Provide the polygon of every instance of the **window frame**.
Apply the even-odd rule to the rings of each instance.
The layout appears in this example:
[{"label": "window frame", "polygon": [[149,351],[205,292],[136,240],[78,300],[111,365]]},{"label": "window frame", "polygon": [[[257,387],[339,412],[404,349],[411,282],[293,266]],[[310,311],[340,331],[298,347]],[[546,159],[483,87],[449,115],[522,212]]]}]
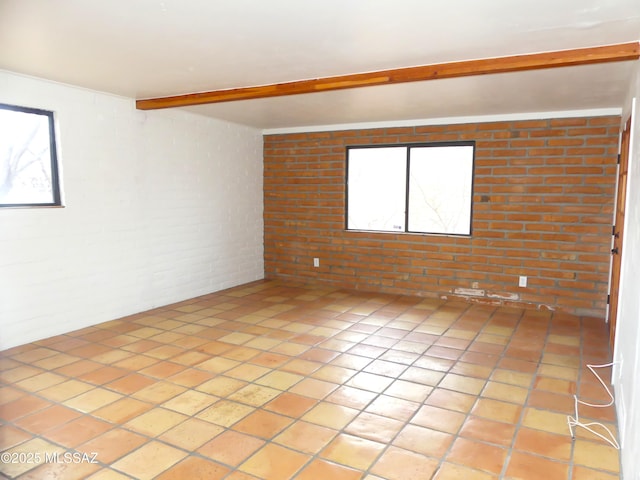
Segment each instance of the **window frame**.
[{"label": "window frame", "polygon": [[[352,145],[346,146],[345,157],[345,208],[344,227],[346,232],[366,232],[384,234],[402,234],[421,235],[440,236],[465,237],[470,238],[473,234],[473,223],[475,176],[476,144],[475,140],[465,141],[426,142],[397,144],[389,143],[369,145]],[[409,210],[411,159],[411,148],[430,147],[463,147],[465,146],[472,146],[470,198],[469,213],[469,233],[452,233],[409,231]],[[406,149],[405,178],[405,197],[404,230],[373,230],[349,228],[349,170],[350,150],[356,150],[382,148],[391,148],[394,147],[401,147]]]},{"label": "window frame", "polygon": [[55,120],[55,116],[53,111],[37,108],[14,105],[0,102],[0,109],[31,114],[40,115],[46,117],[48,126],[51,180],[51,192],[52,202],[46,202],[10,203],[0,203],[0,209],[5,208],[55,207],[63,207],[59,164],[57,148]]}]

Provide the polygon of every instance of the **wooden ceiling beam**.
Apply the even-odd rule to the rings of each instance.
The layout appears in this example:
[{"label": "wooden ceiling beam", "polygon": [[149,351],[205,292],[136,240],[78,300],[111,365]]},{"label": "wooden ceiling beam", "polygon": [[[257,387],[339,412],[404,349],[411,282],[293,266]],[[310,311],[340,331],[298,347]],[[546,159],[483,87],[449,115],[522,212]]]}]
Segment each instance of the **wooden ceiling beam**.
[{"label": "wooden ceiling beam", "polygon": [[305,80],[257,86],[217,90],[174,96],[136,100],[136,107],[141,110],[148,110],[264,98],[373,86],[480,75],[574,66],[613,62],[636,60],[640,58],[640,42],[631,42],[622,44],[558,51],[444,63],[379,71]]}]

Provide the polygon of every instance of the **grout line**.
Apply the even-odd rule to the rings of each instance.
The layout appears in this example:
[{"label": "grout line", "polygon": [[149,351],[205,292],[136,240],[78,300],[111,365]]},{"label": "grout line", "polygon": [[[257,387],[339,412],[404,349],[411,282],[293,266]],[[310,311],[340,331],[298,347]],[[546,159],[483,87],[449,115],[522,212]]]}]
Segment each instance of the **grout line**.
[{"label": "grout line", "polygon": [[[392,438],[384,444],[384,447],[362,474],[366,475],[390,448],[393,442],[408,424],[409,426],[429,397],[439,388],[446,388],[441,384],[448,375],[454,374],[463,377],[481,380],[484,385],[477,395],[474,403],[466,412],[457,412],[465,415],[465,419],[469,418],[474,407],[482,398],[491,398],[491,397],[481,397],[489,382],[519,387],[522,385],[502,382],[497,380],[491,380],[498,370],[515,371],[508,367],[500,367],[500,360],[506,358],[520,359],[518,357],[510,357],[507,355],[508,346],[513,342],[519,327],[527,317],[526,311],[519,309],[519,316],[508,338],[509,340],[506,344],[491,344],[501,346],[501,354],[488,353],[471,349],[501,309],[492,306],[491,314],[486,317],[481,326],[477,325],[472,329],[463,322],[470,321],[473,324],[473,318],[465,318],[465,314],[471,316],[470,312],[483,312],[487,310],[486,306],[462,304],[460,302],[440,302],[433,310],[428,309],[424,311],[425,316],[418,321],[402,320],[401,317],[408,312],[414,312],[418,316],[417,307],[426,300],[421,298],[418,302],[401,303],[398,309],[385,314],[386,320],[382,322],[367,323],[366,320],[374,317],[376,312],[382,311],[404,297],[398,295],[375,294],[369,295],[358,292],[351,292],[340,298],[333,298],[330,295],[340,292],[338,289],[326,290],[327,293],[313,301],[312,311],[307,308],[305,313],[297,320],[285,320],[287,326],[300,323],[309,325],[310,328],[303,332],[287,331],[290,336],[285,337],[271,337],[276,332],[282,331],[282,327],[262,327],[266,330],[262,334],[253,334],[254,338],[241,344],[229,344],[229,349],[220,353],[208,354],[210,358],[223,358],[240,362],[235,366],[221,372],[214,372],[197,368],[197,365],[172,362],[171,359],[190,352],[197,352],[199,347],[213,342],[224,343],[218,340],[227,334],[216,338],[207,338],[207,342],[192,347],[180,347],[181,351],[165,358],[154,357],[147,352],[170,345],[171,343],[164,340],[161,345],[142,352],[132,352],[123,348],[138,342],[150,341],[156,336],[167,334],[187,325],[200,325],[198,322],[207,318],[218,318],[215,316],[206,316],[199,319],[193,318],[188,321],[177,320],[184,324],[169,329],[161,329],[163,331],[146,338],[140,338],[128,344],[112,347],[101,342],[121,336],[127,336],[130,331],[121,331],[114,328],[89,327],[75,332],[76,335],[61,335],[57,337],[65,337],[58,342],[41,346],[37,341],[32,344],[37,346],[14,354],[17,355],[41,348],[56,352],[34,361],[37,362],[66,352],[53,348],[57,344],[70,341],[71,339],[84,340],[84,336],[89,336],[99,332],[109,331],[115,333],[111,336],[97,340],[87,341],[87,343],[76,348],[81,348],[82,346],[101,345],[110,348],[109,352],[120,350],[131,354],[130,356],[110,363],[97,362],[100,366],[81,375],[87,375],[102,368],[114,367],[114,365],[129,358],[139,355],[156,361],[143,368],[142,370],[168,362],[184,367],[180,371],[165,377],[156,377],[132,370],[101,384],[94,384],[84,380],[78,380],[94,387],[89,392],[99,388],[114,392],[122,397],[114,401],[94,409],[92,412],[79,412],[81,416],[106,421],[93,415],[93,412],[112,405],[116,402],[127,398],[142,401],[132,395],[134,395],[148,386],[134,392],[125,394],[107,386],[107,385],[134,374],[137,374],[152,380],[157,384],[161,382],[174,383],[169,379],[189,370],[199,371],[212,377],[192,386],[177,385],[185,391],[195,391],[205,393],[198,390],[197,387],[215,378],[228,378],[225,374],[239,366],[260,366],[269,369],[263,374],[249,381],[240,379],[247,384],[223,397],[220,397],[213,403],[204,407],[191,415],[186,415],[187,418],[160,433],[155,438],[124,426],[127,423],[115,424],[107,421],[112,427],[81,444],[87,443],[109,432],[121,429],[143,436],[147,441],[134,450],[126,452],[113,462],[112,464],[138,450],[153,440],[187,453],[187,454],[225,465],[196,451],[191,451],[158,438],[190,419],[198,419],[197,415],[222,400],[230,401],[228,398],[241,389],[251,385],[255,386],[274,388],[268,385],[263,385],[256,382],[268,375],[282,371],[294,373],[283,369],[283,367],[297,360],[300,360],[309,352],[318,350],[329,351],[338,354],[330,360],[309,360],[322,365],[317,369],[308,373],[295,373],[302,377],[297,383],[290,385],[286,389],[275,388],[280,392],[272,399],[270,399],[257,406],[250,405],[253,410],[227,427],[221,426],[224,430],[211,439],[233,429],[233,426],[247,418],[250,415],[258,411],[266,411],[291,419],[293,422],[284,427],[267,440],[252,434],[249,435],[267,442],[265,444],[279,445],[296,452],[309,455],[296,449],[293,447],[277,444],[275,438],[298,421],[306,421],[301,418],[314,407],[311,408],[296,418],[279,412],[271,412],[264,407],[283,393],[288,392],[301,382],[308,379],[320,380],[336,385],[336,388],[321,398],[313,398],[316,407],[322,401],[348,408],[353,408],[326,399],[343,387],[357,375],[362,373],[370,373],[389,379],[391,383],[381,390],[376,392],[369,402],[355,409],[358,413],[341,428],[337,432],[319,451],[309,456],[308,460],[298,470],[301,471],[317,459],[324,458],[319,455],[327,446],[341,434],[349,434],[345,429],[363,413],[371,413],[382,417],[400,421],[395,417],[365,411],[377,400],[384,396],[419,404],[418,408],[404,421],[401,421],[402,425]],[[233,310],[247,308],[248,302],[253,302],[260,305],[259,312],[268,308],[263,306],[266,298],[278,297],[278,292],[284,288],[275,283],[273,287],[264,286],[259,294],[251,293],[241,297],[234,297],[226,294],[210,294],[169,306],[138,314],[129,321],[141,328],[149,328],[148,324],[137,321],[153,315],[153,312],[164,319],[161,322],[173,320],[178,316],[195,315],[198,316],[196,312],[207,309],[215,309],[215,305],[209,305],[192,312],[185,312],[176,309],[186,305],[196,305],[200,303],[210,303],[216,299],[219,300],[218,305],[223,303],[236,304],[237,306],[221,313],[231,312]],[[421,326],[425,325],[432,316],[438,317],[438,313],[449,311],[448,307],[455,307],[453,311],[458,313],[454,318],[447,319],[446,326],[437,337],[468,341],[464,349],[446,345],[436,345],[437,339],[408,363],[394,360],[384,360],[381,358],[391,352],[414,353],[406,350],[396,350],[393,347],[404,341],[411,334],[424,332],[415,332]],[[517,434],[522,426],[527,404],[533,391],[533,387],[544,358],[545,349],[549,343],[549,337],[553,331],[554,313],[547,320],[547,329],[544,337],[544,344],[539,351],[536,372],[532,373],[525,401],[523,403],[513,403],[522,407],[510,446],[495,444],[483,440],[470,439],[485,444],[492,445],[507,450],[507,457],[502,469],[501,479],[505,475],[511,453],[513,451]],[[261,326],[260,324],[270,320],[278,320],[278,314],[285,314],[295,309],[308,307],[308,304],[303,301],[296,301],[296,298],[305,295],[303,288],[298,292],[283,298],[286,304],[297,305],[290,310],[278,312],[258,322],[243,322],[237,319],[256,313],[244,313],[235,319],[220,319],[221,323],[218,325],[204,328],[203,332],[210,328],[228,331],[229,333],[242,332]],[[405,380],[401,378],[409,368],[423,368],[415,365],[421,359],[427,357],[438,359],[439,358],[452,362],[451,364],[443,371],[426,368],[426,370],[442,373],[442,376],[434,385],[428,385],[413,380]],[[333,361],[344,355],[353,355],[369,361],[357,369],[347,368],[356,372],[352,376],[340,380],[322,380],[312,376],[325,366],[333,365]],[[68,381],[70,379],[77,380],[79,377],[54,372],[58,369],[83,361],[92,362],[95,357],[77,357],[77,360],[55,368],[45,370],[38,367],[42,372],[38,372],[21,379],[18,382],[46,372],[60,375],[67,379],[55,385],[51,385],[35,392],[27,391],[15,385],[15,383],[7,384],[28,395],[45,400],[48,403],[53,404],[45,408],[30,412],[17,418],[22,418],[42,411],[56,405],[75,410],[73,407],[68,407],[64,403],[87,392],[82,392],[63,401],[51,401],[49,398],[42,396],[42,391]],[[325,327],[330,329],[328,335],[317,335],[319,339],[310,345],[301,343],[309,348],[295,355],[277,353],[272,350],[286,343],[297,343],[291,340],[302,335],[313,335],[310,332],[318,328],[323,328],[328,322],[339,321],[344,323],[343,327]],[[431,390],[422,402],[415,402],[409,399],[386,394],[387,391],[396,381],[405,381],[431,388]],[[484,355],[497,357],[495,363],[491,366],[489,375],[476,377],[473,373],[452,371],[461,363],[489,368],[489,364],[476,363],[472,360],[464,360],[463,358],[466,354]],[[224,354],[239,348],[254,348],[245,346],[248,342],[261,339],[281,340],[276,344],[266,349],[255,348],[259,353],[245,360],[237,360]],[[341,340],[353,344],[347,350],[336,349],[323,345],[332,340],[338,340],[338,336],[348,332],[361,333],[364,337],[356,342]],[[398,374],[368,372],[365,370],[376,361],[383,360],[403,368]],[[254,358],[272,353],[275,353],[289,358],[279,366],[269,367],[251,362]],[[417,453],[428,458],[435,458],[439,462],[433,475],[435,476],[444,463],[454,444],[459,438],[466,438],[459,435],[464,425],[464,422],[458,428],[456,433],[443,432],[453,437],[447,450],[439,459],[422,453]],[[428,353],[434,347],[460,352],[455,361],[445,357],[432,356]],[[351,311],[363,306],[377,307],[373,311],[359,316],[362,318],[348,320],[339,318],[350,314]],[[168,408],[162,405],[182,394],[182,392],[163,400],[162,403],[151,404],[145,400],[144,403],[152,405],[151,409],[131,418],[127,422],[144,415],[147,412],[156,408]],[[350,308],[341,312],[331,311],[331,315],[319,315],[325,307],[331,305],[343,305]],[[476,332],[470,340],[446,334],[455,330]],[[585,332],[582,319],[580,319],[580,359],[583,360],[585,345],[584,343]],[[15,425],[13,419],[7,423],[28,434],[33,438],[38,438],[57,445],[57,443],[46,439],[44,434],[33,434]],[[363,355],[359,351],[355,354],[349,352],[357,347],[369,348],[373,356]],[[33,364],[0,354],[0,359],[7,358],[17,363],[20,366],[32,366]],[[374,327],[368,332],[359,332],[353,327],[360,324]],[[387,327],[402,332],[402,337],[388,336],[392,331],[381,333]],[[574,445],[572,443],[569,471],[571,473],[574,464],[573,454]],[[575,384],[578,389],[582,378],[582,370],[578,368],[578,377]],[[77,419],[72,419],[49,430],[55,430]],[[557,461],[563,464],[567,463],[553,458],[535,455],[552,461]],[[197,333],[180,333],[183,337],[197,336]],[[400,323],[412,328],[398,328],[392,325]],[[258,450],[240,462],[238,466],[256,454]],[[230,476],[238,467],[231,467]],[[437,318],[434,318],[439,326],[443,323]],[[228,324],[228,328],[221,328],[219,325]],[[495,399],[496,400],[511,403],[509,400]],[[102,464],[103,468],[112,468],[111,466]],[[385,345],[384,338],[389,340],[388,345]],[[375,356],[375,348],[381,348]],[[241,324],[241,329],[236,328],[236,324]],[[243,401],[233,401],[246,405]],[[167,470],[183,460],[180,460],[170,467]],[[372,337],[380,337],[380,341]],[[464,394],[455,390],[445,389]],[[434,335],[425,332],[425,335]],[[227,293],[235,291],[231,289]],[[344,465],[349,468],[355,467]],[[257,296],[258,298],[247,298]],[[377,440],[370,440],[379,443]]]},{"label": "grout line", "polygon": [[[508,449],[507,457],[504,464],[499,478],[501,479],[505,478],[508,470],[508,467],[511,461],[511,457],[515,448],[516,439],[522,427],[522,423],[524,419],[531,394],[535,385],[538,370],[542,360],[544,347],[542,348],[539,359],[537,363],[536,371],[532,374],[525,401],[523,402],[521,411],[518,419],[515,425],[515,428],[511,443]],[[547,332],[545,338],[545,342],[551,329],[553,314],[551,314],[551,318],[548,319]],[[523,312],[514,330],[522,323],[525,313]]]}]

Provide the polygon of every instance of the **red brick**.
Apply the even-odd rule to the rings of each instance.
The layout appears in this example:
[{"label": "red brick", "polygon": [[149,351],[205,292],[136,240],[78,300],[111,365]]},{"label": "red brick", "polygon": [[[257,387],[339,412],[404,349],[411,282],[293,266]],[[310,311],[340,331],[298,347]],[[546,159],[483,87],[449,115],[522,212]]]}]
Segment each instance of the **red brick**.
[{"label": "red brick", "polygon": [[556,147],[551,147],[549,148],[535,148],[529,149],[528,154],[534,156],[557,156],[565,154],[565,149]]},{"label": "red brick", "polygon": [[586,126],[588,122],[588,119],[582,118],[565,118],[563,119],[552,119],[550,123],[551,127],[568,126]]},{"label": "red brick", "polygon": [[602,117],[594,117],[588,119],[588,124],[592,126],[607,125],[612,125],[618,127],[620,126],[621,120],[619,116],[604,116]]},{"label": "red brick", "polygon": [[[271,135],[264,138],[264,172],[265,275],[270,278],[320,282],[339,287],[436,297],[451,294],[451,288],[459,287],[469,288],[474,280],[482,290],[520,294],[522,301],[582,314],[604,315],[609,263],[610,222],[615,190],[615,170],[619,116],[605,117],[497,122],[482,124],[443,125]],[[345,184],[345,145],[412,143],[457,139],[476,140],[473,235],[468,237],[344,231]],[[514,284],[514,277],[524,273],[529,276],[529,287],[524,291]],[[310,267],[312,257],[321,257],[321,268]],[[527,304],[506,302],[519,308]],[[473,299],[480,303],[489,299]]]},{"label": "red brick", "polygon": [[555,138],[547,140],[547,145],[551,147],[562,146],[579,146],[584,144],[584,139],[580,138]]},{"label": "red brick", "polygon": [[567,134],[570,136],[581,136],[602,135],[602,136],[607,134],[607,128],[577,128],[575,129],[569,129]]},{"label": "red brick", "polygon": [[534,138],[537,137],[565,137],[567,132],[566,129],[549,129],[545,130],[532,130],[529,135]]},{"label": "red brick", "polygon": [[478,124],[478,130],[497,130],[502,132],[506,131],[510,131],[511,126],[509,122],[493,122],[489,123],[484,123]]},{"label": "red brick", "polygon": [[605,154],[605,148],[589,147],[584,147],[582,148],[566,148],[566,155],[601,155]]},{"label": "red brick", "polygon": [[526,147],[541,147],[545,146],[545,140],[541,139],[537,140],[525,139],[520,140],[512,140],[507,144],[513,148],[519,147],[517,148]]}]

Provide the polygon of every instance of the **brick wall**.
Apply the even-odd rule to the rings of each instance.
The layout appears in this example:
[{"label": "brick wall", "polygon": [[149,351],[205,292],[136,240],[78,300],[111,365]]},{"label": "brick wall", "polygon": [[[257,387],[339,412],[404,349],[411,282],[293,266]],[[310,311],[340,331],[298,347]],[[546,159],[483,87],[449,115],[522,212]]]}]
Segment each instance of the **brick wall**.
[{"label": "brick wall", "polygon": [[[619,116],[428,126],[269,135],[264,138],[264,182],[265,276],[316,282],[360,290],[444,297],[464,297],[476,302],[525,305],[603,317],[606,309],[612,215],[614,202]],[[449,141],[476,140],[476,154],[472,237],[357,232],[345,230],[345,146],[356,145]],[[517,287],[520,274],[528,276],[528,287]],[[313,268],[313,257],[320,258],[320,267]]]}]

